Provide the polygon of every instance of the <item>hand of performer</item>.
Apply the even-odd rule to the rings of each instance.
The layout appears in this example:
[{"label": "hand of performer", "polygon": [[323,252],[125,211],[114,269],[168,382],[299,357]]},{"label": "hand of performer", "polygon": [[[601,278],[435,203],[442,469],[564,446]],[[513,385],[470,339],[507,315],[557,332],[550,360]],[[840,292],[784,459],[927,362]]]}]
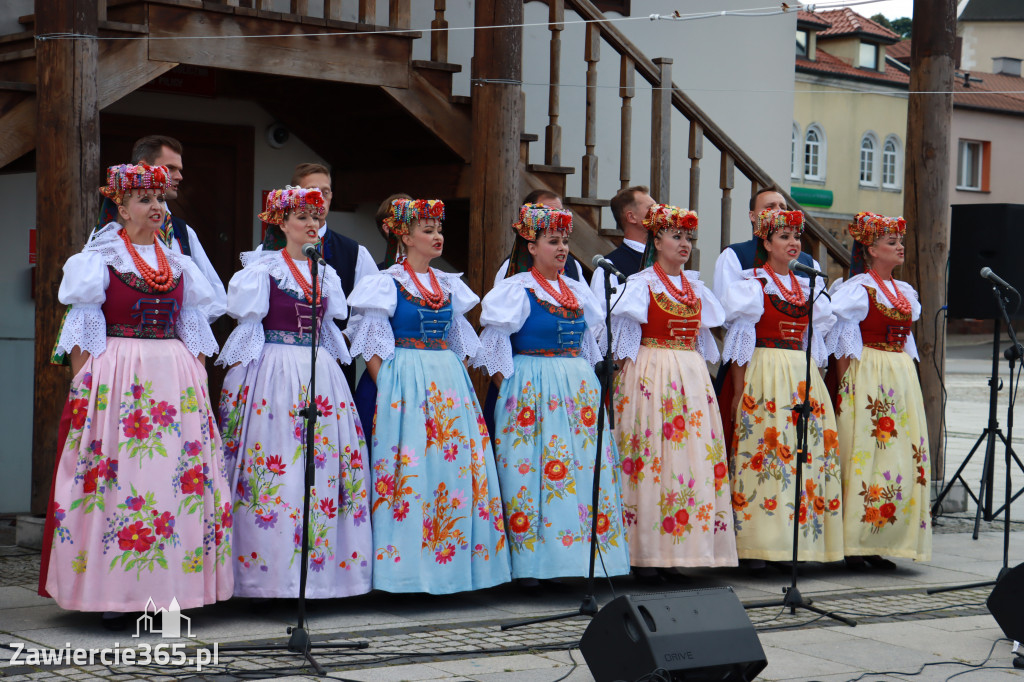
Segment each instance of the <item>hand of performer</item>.
[{"label": "hand of performer", "polygon": [[378,356],[375,355],[367,361],[367,371],[370,375],[371,379],[376,383],[379,370],[382,364],[382,359]]},{"label": "hand of performer", "polygon": [[72,376],[76,376],[84,366],[90,357],[89,353],[81,350],[77,345],[70,353],[70,364],[72,371]]},{"label": "hand of performer", "polygon": [[198,360],[201,365],[205,365],[205,362],[206,358],[205,354],[200,353],[197,357]]},{"label": "hand of performer", "polygon": [[627,357],[622,359],[618,360],[618,369],[615,375],[616,378],[624,372],[626,368],[632,364],[632,359]]},{"label": "hand of performer", "polygon": [[850,357],[844,357],[840,358],[836,357],[836,369],[838,381],[841,382],[849,367],[850,363]]},{"label": "hand of performer", "polygon": [[745,382],[745,377],[746,365],[740,365],[734,362],[730,367],[728,380],[732,380],[733,389],[733,393],[729,412],[730,418],[734,418],[736,414],[742,399]]},{"label": "hand of performer", "polygon": [[500,389],[504,379],[504,377],[500,372],[492,375],[491,380],[500,391]]}]

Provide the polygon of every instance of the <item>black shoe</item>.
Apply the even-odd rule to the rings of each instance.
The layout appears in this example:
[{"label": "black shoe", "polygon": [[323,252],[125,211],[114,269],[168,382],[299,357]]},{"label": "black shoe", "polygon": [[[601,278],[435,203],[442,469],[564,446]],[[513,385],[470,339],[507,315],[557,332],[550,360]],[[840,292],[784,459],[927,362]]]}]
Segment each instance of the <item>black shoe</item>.
[{"label": "black shoe", "polygon": [[661,586],[663,583],[663,579],[657,568],[649,567],[637,567],[633,566],[632,571],[633,577],[636,582],[646,587]]},{"label": "black shoe", "polygon": [[739,566],[746,569],[752,576],[756,576],[763,575],[767,565],[766,561],[762,559],[739,559]]},{"label": "black shoe", "polygon": [[119,613],[115,614],[111,612],[105,613],[101,616],[101,623],[104,628],[109,631],[119,632],[127,629],[129,613]]},{"label": "black shoe", "polygon": [[872,568],[876,570],[887,571],[891,571],[896,570],[897,567],[895,563],[878,555],[863,556],[864,561]]},{"label": "black shoe", "polygon": [[845,564],[848,569],[858,572],[865,572],[868,568],[867,562],[863,556],[845,556]]},{"label": "black shoe", "polygon": [[658,573],[662,579],[669,583],[676,584],[689,584],[691,581],[690,577],[680,572],[676,569],[658,568]]}]

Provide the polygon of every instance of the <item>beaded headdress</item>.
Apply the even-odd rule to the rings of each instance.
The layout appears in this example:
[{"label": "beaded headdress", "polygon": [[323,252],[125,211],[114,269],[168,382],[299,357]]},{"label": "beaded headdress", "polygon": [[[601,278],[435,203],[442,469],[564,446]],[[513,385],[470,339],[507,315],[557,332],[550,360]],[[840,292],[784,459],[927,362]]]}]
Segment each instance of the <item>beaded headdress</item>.
[{"label": "beaded headdress", "polygon": [[889,217],[867,212],[860,212],[854,216],[854,221],[849,224],[848,230],[855,240],[852,248],[850,270],[851,275],[860,274],[867,271],[867,262],[865,256],[865,250],[879,238],[888,234],[903,235],[906,231],[906,222],[903,217]]},{"label": "beaded headdress", "polygon": [[325,211],[324,197],[318,188],[301,188],[287,185],[285,189],[275,189],[268,194],[265,205],[265,210],[257,216],[262,221],[274,225],[281,225],[284,221],[285,215],[291,212],[307,212],[321,218]]},{"label": "beaded headdress", "polygon": [[552,208],[539,204],[527,204],[521,206],[518,221],[511,226],[516,234],[510,256],[506,276],[511,276],[521,272],[529,271],[534,263],[527,244],[535,241],[541,235],[547,232],[563,232],[567,235],[572,233],[572,214],[569,210]]},{"label": "beaded headdress", "polygon": [[421,220],[431,218],[436,218],[444,221],[445,213],[444,201],[428,199],[395,199],[391,205],[391,214],[383,220],[383,224],[388,230],[390,235],[404,235],[409,234],[413,220]]},{"label": "beaded headdress", "polygon": [[803,211],[788,211],[767,209],[757,215],[753,233],[756,238],[766,239],[779,229],[786,227],[796,228],[797,235],[802,234],[804,226]]},{"label": "beaded headdress", "polygon": [[113,201],[118,205],[122,204],[124,193],[136,189],[142,189],[163,190],[166,186],[169,175],[168,169],[164,166],[151,166],[144,164],[118,164],[107,168],[107,184],[99,188],[99,193]]},{"label": "beaded headdress", "polygon": [[642,260],[641,269],[649,267],[655,262],[657,253],[654,243],[655,238],[662,229],[678,230],[686,232],[692,237],[697,229],[699,220],[696,212],[670,205],[657,203],[651,206],[642,222],[643,226],[648,230],[648,236]]}]

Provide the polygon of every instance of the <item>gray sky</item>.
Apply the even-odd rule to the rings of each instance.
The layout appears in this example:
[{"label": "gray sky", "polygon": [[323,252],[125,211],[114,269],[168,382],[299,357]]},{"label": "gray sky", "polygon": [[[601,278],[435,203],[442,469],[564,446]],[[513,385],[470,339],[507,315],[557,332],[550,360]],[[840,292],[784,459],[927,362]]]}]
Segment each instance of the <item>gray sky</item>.
[{"label": "gray sky", "polygon": [[[911,17],[913,8],[913,0],[884,0],[867,4],[858,4],[855,0],[851,0],[848,6],[859,14],[869,17],[879,13],[881,13],[889,19],[904,17]],[[833,9],[837,7],[830,2],[828,9]]]}]

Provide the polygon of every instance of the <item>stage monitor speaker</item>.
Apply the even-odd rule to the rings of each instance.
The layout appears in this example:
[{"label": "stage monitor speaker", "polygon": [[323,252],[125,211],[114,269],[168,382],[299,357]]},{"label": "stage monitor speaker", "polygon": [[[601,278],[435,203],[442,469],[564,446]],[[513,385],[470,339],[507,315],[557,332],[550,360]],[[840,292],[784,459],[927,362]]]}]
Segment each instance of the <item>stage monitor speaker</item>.
[{"label": "stage monitor speaker", "polygon": [[1024,564],[1020,564],[1011,569],[999,579],[987,600],[986,605],[1007,638],[1020,642],[1024,642]]},{"label": "stage monitor speaker", "polygon": [[667,671],[672,679],[690,682],[731,681],[751,681],[768,663],[756,633],[739,600],[731,588],[710,588],[664,593],[620,596],[601,609],[594,617],[581,638],[580,649],[596,682],[634,681],[659,669]]},{"label": "stage monitor speaker", "polygon": [[[995,319],[999,314],[992,292],[992,284],[978,275],[982,267],[989,267],[998,275],[1020,291],[1024,291],[1024,267],[1020,264],[1024,251],[1024,204],[963,204],[952,206],[952,217],[949,262],[948,302],[948,316],[955,319]],[[1024,317],[1024,309],[1012,312],[1011,317]],[[912,224],[908,229],[917,229]]]}]

